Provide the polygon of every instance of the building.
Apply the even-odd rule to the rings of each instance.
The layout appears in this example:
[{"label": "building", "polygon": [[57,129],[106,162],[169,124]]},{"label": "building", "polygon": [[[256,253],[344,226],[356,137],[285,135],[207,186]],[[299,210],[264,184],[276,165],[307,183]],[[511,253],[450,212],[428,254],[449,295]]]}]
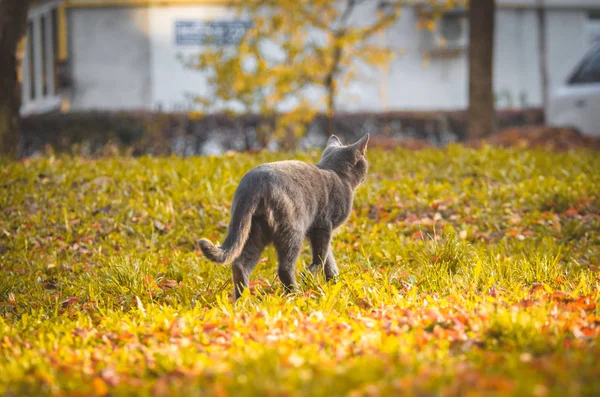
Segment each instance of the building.
[{"label": "building", "polygon": [[[210,20],[215,27],[220,23],[225,33],[223,45],[229,45],[226,35],[237,35],[245,26],[226,5],[226,0],[45,0],[30,9],[28,35],[22,61],[23,102],[22,113],[26,115],[57,110],[150,110],[181,111],[191,107],[185,94],[206,91],[206,84],[200,72],[186,69],[179,58],[202,51],[202,31]],[[413,1],[404,11],[400,19],[381,39],[387,40],[403,52],[390,66],[389,71],[371,70],[341,90],[338,101],[340,109],[348,111],[435,110],[461,109],[468,105],[467,61],[468,27],[464,13],[452,13],[444,17],[433,32],[417,30],[416,26],[425,2]],[[566,79],[571,69],[593,42],[600,39],[600,0],[497,0],[494,89],[498,108],[518,108],[542,105],[542,92],[540,44],[545,38],[546,48],[545,60],[550,91]],[[539,9],[546,23],[539,24]]]}]

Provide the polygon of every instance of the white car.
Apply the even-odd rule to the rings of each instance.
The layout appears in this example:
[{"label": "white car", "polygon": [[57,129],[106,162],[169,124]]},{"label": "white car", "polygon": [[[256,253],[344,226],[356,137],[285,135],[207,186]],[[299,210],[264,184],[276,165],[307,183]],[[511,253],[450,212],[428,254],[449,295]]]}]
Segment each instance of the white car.
[{"label": "white car", "polygon": [[559,87],[549,100],[546,112],[547,124],[551,126],[573,128],[585,135],[591,135],[600,136],[600,45],[596,45],[588,52],[579,63],[569,77],[566,83]]}]

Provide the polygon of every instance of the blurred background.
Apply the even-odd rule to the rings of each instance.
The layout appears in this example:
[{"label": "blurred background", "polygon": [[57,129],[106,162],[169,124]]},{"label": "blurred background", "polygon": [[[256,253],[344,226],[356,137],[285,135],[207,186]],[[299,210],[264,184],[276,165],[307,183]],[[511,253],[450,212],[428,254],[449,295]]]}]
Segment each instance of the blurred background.
[{"label": "blurred background", "polygon": [[474,1],[328,0],[48,0],[44,1],[0,0],[1,91],[0,95],[2,151],[11,156],[30,156],[54,151],[90,155],[119,151],[134,154],[165,154],[194,155],[218,154],[228,150],[299,149],[320,146],[331,133],[350,140],[367,132],[375,135],[374,144],[386,147],[404,146],[414,148],[445,145],[458,141],[475,146],[487,141],[499,144],[549,144],[561,147],[598,145],[600,121],[600,0],[478,0]]}]

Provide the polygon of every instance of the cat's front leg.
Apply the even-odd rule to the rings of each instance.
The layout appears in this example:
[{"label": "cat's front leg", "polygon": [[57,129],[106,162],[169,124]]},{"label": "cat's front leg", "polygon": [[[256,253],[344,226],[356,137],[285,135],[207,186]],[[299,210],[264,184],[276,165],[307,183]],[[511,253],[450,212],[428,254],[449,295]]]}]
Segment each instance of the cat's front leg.
[{"label": "cat's front leg", "polygon": [[310,272],[315,275],[322,271],[325,275],[326,280],[328,281],[337,277],[339,273],[335,259],[333,255],[331,245],[329,248],[325,261],[320,258],[317,262],[313,262],[309,267]]}]

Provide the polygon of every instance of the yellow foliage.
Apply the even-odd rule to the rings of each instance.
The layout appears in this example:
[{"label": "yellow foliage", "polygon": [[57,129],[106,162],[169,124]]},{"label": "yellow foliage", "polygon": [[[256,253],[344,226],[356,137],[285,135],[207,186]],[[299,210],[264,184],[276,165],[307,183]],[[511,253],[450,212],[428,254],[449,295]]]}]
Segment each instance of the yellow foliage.
[{"label": "yellow foliage", "polygon": [[[207,76],[207,83],[212,89],[209,94],[196,101],[206,112],[242,108],[243,112],[277,115],[275,135],[284,136],[293,130],[294,135],[302,134],[304,127],[317,112],[325,110],[327,114],[334,115],[335,109],[322,109],[323,103],[334,104],[333,100],[307,102],[302,99],[307,88],[318,88],[324,97],[335,98],[338,88],[343,84],[349,84],[355,76],[355,66],[357,62],[385,69],[402,52],[370,39],[384,33],[397,21],[401,11],[401,3],[390,3],[386,8],[376,7],[370,2],[315,0],[232,0],[231,4],[240,16],[251,16],[253,24],[236,48],[207,46],[189,67],[203,71]],[[357,26],[352,19],[370,11],[374,17],[371,24]],[[278,115],[281,104],[298,103],[284,114]],[[436,23],[433,19],[426,22],[426,28],[433,29]],[[455,7],[458,1],[447,1],[443,7]]]},{"label": "yellow foliage", "polygon": [[191,111],[189,114],[189,118],[193,120],[195,120],[200,119],[204,117],[204,113],[205,112],[196,110],[197,111]]}]

